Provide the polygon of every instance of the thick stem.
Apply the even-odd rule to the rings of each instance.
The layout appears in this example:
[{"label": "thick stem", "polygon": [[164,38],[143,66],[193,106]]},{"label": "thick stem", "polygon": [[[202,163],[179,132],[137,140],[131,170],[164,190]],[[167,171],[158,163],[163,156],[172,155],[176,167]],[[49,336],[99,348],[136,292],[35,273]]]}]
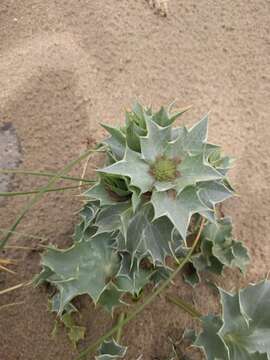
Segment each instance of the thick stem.
[{"label": "thick stem", "polygon": [[202,315],[199,311],[188,303],[185,302],[182,298],[178,297],[176,298],[169,295],[167,295],[166,298],[172,303],[173,303],[178,306],[194,318],[197,319],[201,317]]},{"label": "thick stem", "polygon": [[[148,305],[153,302],[153,301],[171,282],[174,279],[184,266],[190,259],[193,253],[200,238],[201,233],[205,222],[204,218],[201,223],[200,228],[197,235],[195,240],[191,248],[186,256],[175,271],[171,274],[169,278],[161,285],[141,304],[131,313],[122,321],[121,327],[124,327],[126,325],[142,311]],[[120,324],[118,324],[115,326],[91,345],[84,350],[80,353],[76,360],[82,359],[90,353],[94,352],[101,343],[109,338],[117,332]]]},{"label": "thick stem", "polygon": [[116,340],[117,343],[119,343],[121,339],[123,326],[122,325],[123,321],[125,318],[125,313],[121,313],[118,319],[118,322],[117,323],[119,327],[117,331]]}]

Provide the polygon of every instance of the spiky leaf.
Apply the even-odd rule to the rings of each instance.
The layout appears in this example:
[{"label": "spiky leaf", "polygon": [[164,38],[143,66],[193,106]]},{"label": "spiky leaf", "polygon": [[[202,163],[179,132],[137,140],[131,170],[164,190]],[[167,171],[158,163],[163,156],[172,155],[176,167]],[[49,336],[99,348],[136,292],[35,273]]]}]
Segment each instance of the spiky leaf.
[{"label": "spiky leaf", "polygon": [[139,152],[141,151],[140,137],[146,135],[147,131],[145,127],[145,123],[139,120],[137,116],[132,112],[127,112],[126,115],[126,124],[125,131],[127,144],[130,149],[134,151]]},{"label": "spiky leaf", "polygon": [[112,340],[106,341],[104,341],[98,351],[99,355],[94,358],[97,360],[109,360],[113,359],[122,358],[125,356],[127,349],[127,347],[122,346],[117,343],[113,338]]},{"label": "spiky leaf", "polygon": [[171,221],[179,232],[183,239],[187,238],[186,237],[188,227],[192,215],[201,211],[208,210],[208,207],[202,203],[197,193],[197,188],[193,186],[189,186],[177,196],[174,192],[155,192],[152,197],[152,201],[155,211],[155,218],[159,218],[163,216],[167,216]]},{"label": "spiky leaf", "polygon": [[121,298],[123,294],[112,282],[103,292],[100,297],[98,301],[98,303],[104,307],[111,315],[113,315],[114,309],[124,304],[121,300]]},{"label": "spiky leaf", "polygon": [[116,200],[108,190],[106,187],[106,182],[102,179],[100,179],[98,183],[85,192],[84,191],[84,196],[91,199],[92,200],[98,200],[100,204],[100,206],[104,206],[114,204],[117,202]]},{"label": "spiky leaf", "polygon": [[127,253],[123,253],[122,256],[121,265],[118,273],[116,277],[116,285],[119,290],[123,292],[129,292],[134,296],[138,296],[144,286],[149,282],[152,275],[155,271],[148,269],[144,269],[139,266],[137,262],[132,262],[131,256]]},{"label": "spiky leaf", "polygon": [[193,264],[198,271],[208,270],[217,273],[221,273],[224,266],[233,267],[238,267],[243,273],[249,261],[249,256],[246,247],[240,242],[233,239],[232,232],[232,224],[230,218],[224,218],[215,223],[208,223],[203,230],[201,237],[200,253],[192,257]]},{"label": "spiky leaf", "polygon": [[168,279],[172,272],[172,270],[168,268],[162,267],[156,267],[154,272],[151,277],[151,281],[153,282],[155,286],[159,286],[159,284]]},{"label": "spiky leaf", "polygon": [[205,116],[189,130],[187,135],[184,141],[184,145],[183,146],[185,150],[192,154],[197,154],[197,153],[202,151],[207,140],[208,130],[208,115]]},{"label": "spiky leaf", "polygon": [[126,249],[131,256],[132,263],[135,257],[139,261],[146,256],[150,256],[153,264],[155,265],[156,263],[164,265],[165,263],[166,256],[173,255],[171,248],[171,234],[173,229],[173,225],[166,217],[162,217],[154,221],[153,220],[153,210],[150,204],[141,207],[130,220],[128,226],[126,236]]},{"label": "spiky leaf", "polygon": [[99,170],[100,172],[104,173],[121,175],[129,177],[132,185],[139,188],[141,191],[143,193],[151,190],[153,186],[154,180],[149,171],[149,166],[141,157],[138,153],[133,151],[127,147],[126,150],[125,155],[123,160],[119,161],[112,165]]},{"label": "spiky leaf", "polygon": [[111,127],[107,125],[102,124],[103,127],[111,134],[110,138],[104,140],[103,143],[108,145],[113,155],[116,159],[122,159],[124,155],[125,151],[126,142],[125,137],[121,130],[115,127]]},{"label": "spiky leaf", "polygon": [[119,265],[119,258],[117,254],[113,249],[113,244],[115,239],[107,234],[101,234],[93,237],[90,241],[78,242],[68,249],[64,250],[60,250],[55,248],[48,248],[47,252],[42,259],[43,266],[50,269],[53,273],[47,280],[58,288],[60,292],[60,303],[59,312],[61,313],[66,305],[75,297],[82,294],[88,294],[93,300],[96,303],[102,293],[108,285],[111,278],[117,273]]},{"label": "spiky leaf", "polygon": [[152,119],[152,117],[148,116],[146,117],[147,131],[147,135],[140,138],[142,158],[150,163],[155,161],[157,157],[162,156],[171,138],[171,126],[165,127],[161,127],[156,124]]},{"label": "spiky leaf", "polygon": [[[54,313],[59,314],[60,306],[60,294],[57,292],[50,300],[50,311],[52,312],[56,312]],[[77,312],[78,311],[76,307],[75,307],[71,302],[66,304],[63,311],[66,313],[70,313],[69,314],[73,312]]]},{"label": "spiky leaf", "polygon": [[97,233],[110,232],[112,232],[118,230],[122,225],[121,217],[130,207],[130,203],[120,203],[112,205],[105,207],[103,207],[99,212],[96,218],[95,225],[98,229]]},{"label": "spiky leaf", "polygon": [[193,265],[192,263],[189,263],[183,274],[184,281],[188,284],[192,286],[193,288],[197,285],[198,285],[200,281],[200,277],[199,274],[196,269]]},{"label": "spiky leaf", "polygon": [[222,325],[222,321],[220,317],[211,315],[207,315],[209,316],[202,317],[202,322],[203,330],[196,340],[194,344],[199,347],[203,348],[208,360],[217,360],[215,359],[229,360],[229,353],[228,349],[223,340],[218,334],[218,332]]},{"label": "spiky leaf", "polygon": [[227,360],[267,360],[270,355],[270,314],[269,310],[270,304],[270,281],[266,280],[262,282],[248,287],[233,294],[228,293],[221,289],[220,292],[223,311],[222,319],[211,315],[202,318],[203,330],[196,340],[195,345],[203,348],[207,355],[208,360],[222,359]]}]

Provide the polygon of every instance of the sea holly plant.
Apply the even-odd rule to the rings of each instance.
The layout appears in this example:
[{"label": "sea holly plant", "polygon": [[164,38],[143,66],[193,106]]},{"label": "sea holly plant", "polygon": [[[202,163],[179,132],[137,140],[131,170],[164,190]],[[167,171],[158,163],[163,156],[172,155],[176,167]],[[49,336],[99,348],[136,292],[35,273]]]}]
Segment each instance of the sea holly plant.
[{"label": "sea holly plant", "polygon": [[[96,171],[97,179],[83,194],[84,205],[80,212],[80,221],[75,227],[72,246],[66,249],[60,249],[50,244],[42,257],[42,272],[34,279],[37,285],[46,282],[52,285],[56,292],[57,305],[54,309],[60,318],[68,314],[73,300],[80,295],[88,295],[96,306],[101,306],[113,317],[116,308],[132,307],[133,301],[143,294],[143,290],[147,284],[152,285],[153,293],[110,331],[80,355],[80,359],[90,351],[97,351],[97,359],[121,358],[126,354],[126,348],[119,344],[120,336],[114,337],[117,331],[123,327],[171,283],[172,279],[183,269],[186,280],[194,287],[203,273],[212,272],[220,275],[225,267],[234,267],[244,271],[249,260],[248,252],[244,245],[233,237],[231,219],[223,215],[220,204],[234,195],[234,191],[227,178],[227,174],[234,160],[223,154],[219,146],[208,142],[208,115],[204,117],[190,128],[183,126],[174,126],[175,122],[187,109],[177,112],[162,107],[157,113],[136,103],[131,111],[126,112],[124,125],[116,127],[102,125],[110,135],[97,146],[106,153],[105,165]],[[78,339],[82,337],[80,332]]]}]

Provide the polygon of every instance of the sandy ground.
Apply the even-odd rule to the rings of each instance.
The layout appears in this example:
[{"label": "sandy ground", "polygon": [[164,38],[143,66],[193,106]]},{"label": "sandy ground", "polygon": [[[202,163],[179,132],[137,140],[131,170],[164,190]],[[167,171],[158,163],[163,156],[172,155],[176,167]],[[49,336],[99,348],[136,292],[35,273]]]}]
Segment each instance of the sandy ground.
[{"label": "sandy ground", "polygon": [[[230,176],[240,196],[228,202],[225,207],[226,213],[232,215],[235,225],[235,235],[248,245],[253,259],[245,279],[241,279],[237,272],[227,271],[224,278],[217,281],[229,290],[235,286],[260,279],[269,271],[270,241],[269,205],[270,201],[269,97],[270,93],[269,70],[270,41],[269,34],[269,16],[270,4],[268,0],[248,1],[244,0],[219,2],[207,0],[168,1],[168,17],[162,17],[155,13],[145,0],[86,0],[82,1],[24,0],[0,0],[0,126],[7,122],[12,122],[20,141],[22,169],[50,170],[61,169],[66,163],[85,149],[87,143],[99,140],[104,134],[97,122],[118,123],[123,121],[123,110],[136,98],[147,104],[160,105],[169,103],[176,98],[180,107],[192,104],[193,108],[184,118],[185,124],[191,124],[210,110],[210,140],[222,145],[225,151],[239,159]],[[47,288],[26,288],[1,297],[1,303],[24,301],[22,305],[0,312],[0,360],[72,360],[75,354],[63,331],[53,340],[50,335],[54,317],[47,312]],[[128,326],[123,341],[129,345],[128,360],[135,360],[141,353],[144,360],[166,360],[170,349],[168,336],[179,337],[190,321],[181,311],[170,305],[162,297]],[[62,246],[69,244],[76,218],[73,213],[81,207],[75,192],[48,195],[29,213],[17,230],[43,237]],[[7,255],[18,260],[16,276],[0,273],[0,289],[4,288],[32,278],[39,270],[39,253],[32,251],[9,251]],[[95,312],[89,301],[85,298],[80,303],[81,314],[80,323],[87,327],[87,337],[82,346],[97,338],[110,324],[110,320],[100,308]],[[0,228],[8,228],[25,202],[25,198],[16,198],[0,204]],[[218,305],[214,296],[206,286],[200,286],[193,299],[203,311],[217,311]],[[12,190],[29,189],[45,183],[35,178],[19,176],[12,179]],[[193,291],[179,279],[174,288],[168,290],[191,300]],[[11,244],[34,246],[39,240],[14,236]],[[79,167],[71,173],[78,175],[82,171]],[[197,358],[192,354],[189,359]]]}]

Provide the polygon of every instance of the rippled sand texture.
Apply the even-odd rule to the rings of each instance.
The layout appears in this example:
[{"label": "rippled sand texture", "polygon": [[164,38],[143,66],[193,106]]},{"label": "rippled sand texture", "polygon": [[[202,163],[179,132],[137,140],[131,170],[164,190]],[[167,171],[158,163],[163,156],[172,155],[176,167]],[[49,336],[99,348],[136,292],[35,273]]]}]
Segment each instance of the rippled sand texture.
[{"label": "rippled sand texture", "polygon": [[[65,163],[84,150],[87,142],[92,144],[105,135],[97,123],[102,122],[114,124],[123,122],[123,111],[137,98],[146,104],[161,105],[176,99],[180,108],[192,104],[194,108],[182,119],[189,125],[210,110],[210,140],[223,145],[224,150],[238,159],[230,176],[240,196],[226,203],[225,211],[233,217],[235,225],[235,235],[249,246],[253,259],[246,278],[241,280],[238,272],[226,271],[225,278],[216,281],[228,289],[263,277],[269,269],[270,245],[269,205],[270,201],[269,186],[270,181],[269,166],[270,151],[269,98],[270,91],[269,74],[269,1],[228,0],[221,2],[202,0],[156,2],[141,0],[92,0],[76,1],[22,0],[18,1],[0,0],[0,127],[6,123],[12,123],[20,142],[22,169],[52,170],[62,168]],[[44,287],[38,289],[26,288],[1,298],[1,303],[24,301],[23,305],[11,307],[0,314],[0,360],[74,360],[74,353],[63,330],[55,339],[51,339],[54,317],[46,311],[48,290]],[[185,326],[190,325],[189,319],[178,309],[169,305],[162,296],[129,326],[123,340],[129,347],[128,360],[134,360],[142,354],[144,360],[167,359],[170,350],[169,337],[179,338]],[[74,213],[81,204],[76,192],[48,195],[29,213],[17,230],[47,238],[60,246],[68,246],[75,221]],[[37,252],[14,250],[7,254],[18,260],[16,276],[0,273],[0,289],[31,279],[39,270],[39,256]],[[87,327],[87,338],[85,344],[95,339],[110,326],[110,320],[100,308],[95,312],[87,298],[79,301],[82,316],[79,322]],[[27,199],[17,198],[4,201],[0,209],[0,228],[8,228]],[[213,293],[204,285],[200,285],[193,298],[203,311],[217,310],[218,304]],[[12,190],[20,191],[44,184],[44,179],[19,176],[12,179]],[[192,290],[179,279],[171,291],[192,300]],[[11,244],[34,246],[39,240],[14,236]],[[160,16],[159,4],[167,4],[167,17]],[[77,167],[72,173],[79,175],[83,167]],[[192,359],[201,357],[193,354]]]}]

